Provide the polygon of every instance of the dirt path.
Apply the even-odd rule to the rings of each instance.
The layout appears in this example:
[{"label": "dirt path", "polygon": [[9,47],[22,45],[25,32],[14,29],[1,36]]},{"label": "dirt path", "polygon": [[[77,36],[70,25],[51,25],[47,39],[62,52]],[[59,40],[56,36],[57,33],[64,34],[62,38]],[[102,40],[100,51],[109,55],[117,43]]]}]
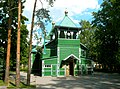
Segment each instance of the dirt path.
[{"label": "dirt path", "polygon": [[[95,73],[92,75],[88,75],[76,77],[71,77],[73,76],[69,77],[42,77],[31,75],[31,84],[36,85],[37,89],[120,89],[120,74],[115,73],[111,74],[107,73]],[[22,77],[20,78],[26,78],[26,73],[21,73],[21,75]]]}]

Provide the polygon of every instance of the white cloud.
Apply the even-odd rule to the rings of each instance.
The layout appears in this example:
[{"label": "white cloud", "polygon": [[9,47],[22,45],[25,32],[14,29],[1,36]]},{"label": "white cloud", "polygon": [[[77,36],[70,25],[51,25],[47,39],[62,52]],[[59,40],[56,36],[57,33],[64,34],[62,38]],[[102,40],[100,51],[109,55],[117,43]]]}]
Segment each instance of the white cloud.
[{"label": "white cloud", "polygon": [[25,10],[26,11],[32,11],[34,3],[34,0],[26,0],[25,4],[24,2]]},{"label": "white cloud", "polygon": [[82,14],[82,12],[86,11],[88,9],[97,9],[101,6],[98,4],[98,0],[73,0],[75,1],[71,0],[56,0],[55,4],[54,2],[54,6],[55,7],[51,8],[50,7],[51,15],[54,19],[55,20],[57,20],[64,16],[64,12],[67,7],[68,13],[69,11],[69,16],[72,16],[76,14]]},{"label": "white cloud", "polygon": [[[34,6],[35,0],[26,0],[25,4],[24,2],[25,10],[28,11],[32,11]],[[36,5],[37,9],[42,7],[42,5],[40,1],[38,0],[37,0],[37,4]],[[47,7],[47,2],[46,4],[45,0],[41,0],[43,3],[43,7]]]},{"label": "white cloud", "polygon": [[[83,14],[81,15],[85,14],[89,14],[90,16],[90,14],[89,10],[86,9],[91,9],[95,10],[99,9],[100,5],[98,4],[98,0],[57,0],[54,2],[54,6],[49,8],[50,11],[50,15],[53,19],[53,21],[57,22],[63,19],[64,15],[64,11],[66,10],[66,7],[68,12],[69,12],[68,14],[71,19],[76,23],[79,22],[77,21],[81,19],[79,19],[77,20],[73,18],[70,17],[73,16],[77,14]],[[35,1],[36,0],[26,0],[25,5],[24,3],[25,8],[23,14],[24,15],[29,19],[29,20],[28,24],[29,23],[27,28],[30,29],[30,26],[32,25],[30,25],[32,17],[33,6]],[[36,9],[40,8],[38,9],[40,9],[42,5],[41,4],[39,0],[37,0],[37,7]],[[43,5],[45,6],[42,6],[48,8],[48,3],[44,2],[47,0],[40,0],[43,1]]]},{"label": "white cloud", "polygon": [[[23,15],[25,15],[29,20],[31,23],[33,9],[35,1],[36,0],[26,0],[25,4],[24,2],[25,9],[24,7]],[[40,1],[38,0],[37,0],[36,9],[36,10],[42,8],[42,5]],[[44,1],[46,0],[41,0],[44,4],[43,3],[43,7],[48,8],[48,4]]]},{"label": "white cloud", "polygon": [[[72,15],[78,14],[86,10],[87,9],[98,9],[100,7],[98,3],[98,0],[56,0],[54,3],[54,7],[49,8],[51,12],[52,13],[50,13],[53,19],[54,17],[56,21],[58,19],[62,16],[64,16],[64,12],[66,8],[67,8],[67,9],[69,12],[69,16],[74,16]],[[26,0],[26,3],[24,4],[25,6],[24,14],[27,16],[28,16],[30,17],[27,17],[31,19],[32,11],[33,11],[33,7],[35,0]],[[44,6],[42,6],[47,8],[48,7],[48,3],[45,2],[45,0],[40,0],[42,1]],[[37,10],[39,7],[40,9],[42,5],[41,4],[39,0],[37,0]]]},{"label": "white cloud", "polygon": [[54,2],[54,7],[57,8],[65,9],[66,8],[70,10],[75,13],[79,13],[87,9],[88,8],[94,9],[98,9],[99,8],[98,1],[99,0],[56,0],[55,4]]}]

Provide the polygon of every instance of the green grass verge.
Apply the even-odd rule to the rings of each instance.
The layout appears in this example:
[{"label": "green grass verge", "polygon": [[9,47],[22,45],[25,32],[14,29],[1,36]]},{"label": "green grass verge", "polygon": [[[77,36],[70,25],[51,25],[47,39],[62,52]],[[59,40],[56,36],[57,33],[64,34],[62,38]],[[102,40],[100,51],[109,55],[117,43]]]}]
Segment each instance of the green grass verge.
[{"label": "green grass verge", "polygon": [[[27,86],[25,83],[21,82],[19,88],[36,88],[36,86],[34,85]],[[6,88],[11,89],[16,88],[16,85],[14,83],[10,82],[9,87]]]},{"label": "green grass verge", "polygon": [[4,80],[0,80],[0,86],[5,86],[4,82],[2,81]]},{"label": "green grass verge", "polygon": [[[25,83],[21,82],[20,85],[19,89],[20,88],[36,88],[36,86],[34,85],[27,86]],[[11,89],[16,88],[16,85],[14,83],[10,82],[8,87],[6,88]],[[0,86],[6,86],[4,82],[2,81],[4,80],[0,80]]]}]

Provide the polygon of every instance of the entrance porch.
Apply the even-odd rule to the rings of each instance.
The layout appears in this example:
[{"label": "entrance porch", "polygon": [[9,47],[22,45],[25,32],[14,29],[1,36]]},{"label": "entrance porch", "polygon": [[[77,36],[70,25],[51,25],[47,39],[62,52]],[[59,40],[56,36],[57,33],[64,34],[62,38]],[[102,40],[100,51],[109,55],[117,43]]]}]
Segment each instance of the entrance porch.
[{"label": "entrance porch", "polygon": [[[79,59],[74,55],[73,54],[69,56],[63,60],[62,60],[61,64],[61,68],[64,68],[65,70],[65,76],[75,76],[79,74],[77,74],[79,70],[78,64],[79,66],[78,62],[79,64]],[[76,71],[77,71],[77,72],[76,73]]]}]

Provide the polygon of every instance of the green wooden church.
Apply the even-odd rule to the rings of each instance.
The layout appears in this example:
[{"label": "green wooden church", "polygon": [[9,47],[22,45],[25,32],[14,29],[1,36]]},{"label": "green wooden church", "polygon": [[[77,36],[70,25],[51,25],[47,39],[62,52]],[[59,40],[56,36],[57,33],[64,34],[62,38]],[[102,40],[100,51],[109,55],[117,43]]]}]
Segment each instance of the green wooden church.
[{"label": "green wooden church", "polygon": [[[35,58],[36,52],[33,48],[32,53],[32,67],[34,63],[35,66],[37,66],[31,69],[33,70],[37,70],[37,73],[40,73],[41,76],[58,76],[56,77],[63,76],[78,76],[82,74],[91,74],[93,71],[92,61],[86,58],[86,54],[87,48],[81,42],[80,44],[80,39],[78,39],[78,36],[80,32],[81,28],[76,26],[74,22],[69,18],[68,13],[69,12],[65,11],[65,15],[63,19],[59,25],[55,25],[55,23],[52,23],[52,29],[50,35],[50,41],[45,44],[46,50],[45,54],[44,52],[42,56],[42,57],[35,62]],[[38,65],[36,64],[39,63]]]}]

